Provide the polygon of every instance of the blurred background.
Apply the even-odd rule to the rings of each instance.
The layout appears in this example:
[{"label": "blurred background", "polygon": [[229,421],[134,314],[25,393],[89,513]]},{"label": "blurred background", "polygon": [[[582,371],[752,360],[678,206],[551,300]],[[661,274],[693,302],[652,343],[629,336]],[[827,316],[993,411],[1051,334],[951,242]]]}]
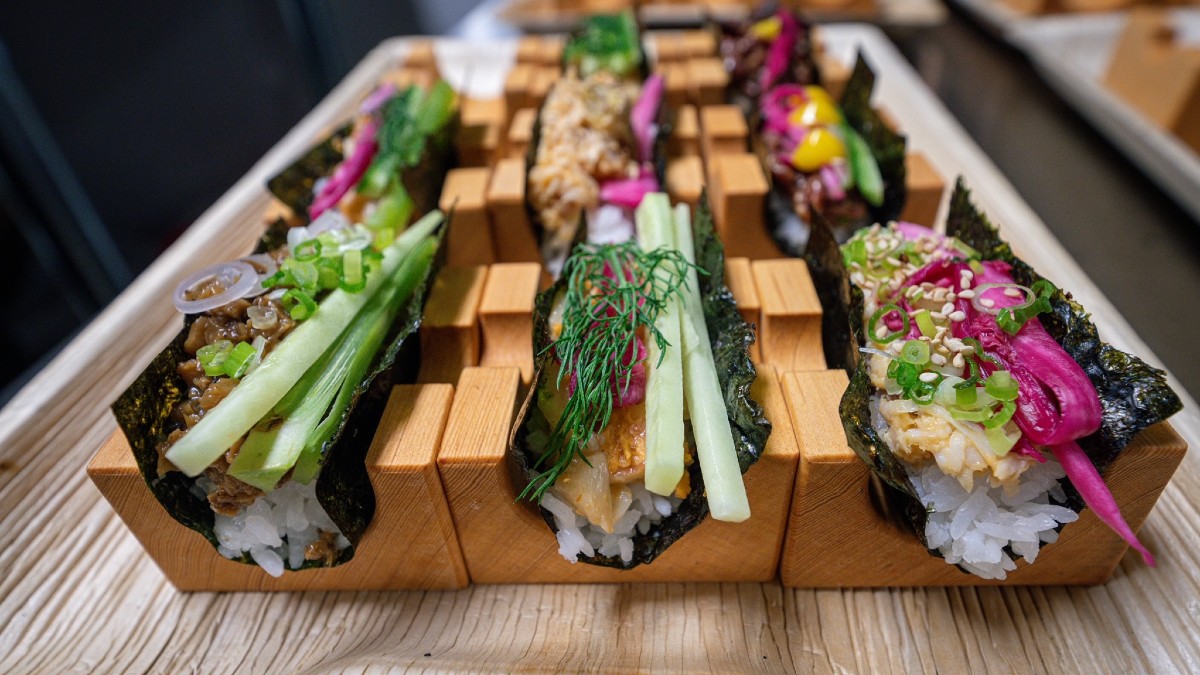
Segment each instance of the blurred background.
[{"label": "blurred background", "polygon": [[[0,331],[0,405],[242,175],[377,43],[393,35],[454,33],[481,37],[513,33],[516,2],[460,0],[297,0],[170,3],[131,0],[115,10],[106,2],[6,0],[0,10],[0,238],[0,256],[11,284],[0,300],[6,318]],[[1004,24],[1061,6],[1011,0],[877,0],[853,0],[854,11],[829,18],[879,22],[928,84],[1141,335],[1193,393],[1200,391],[1200,365],[1189,356],[1200,321],[1193,309],[1200,294],[1200,234],[1196,220],[1159,178],[1152,178],[1040,73],[1030,53]]]}]

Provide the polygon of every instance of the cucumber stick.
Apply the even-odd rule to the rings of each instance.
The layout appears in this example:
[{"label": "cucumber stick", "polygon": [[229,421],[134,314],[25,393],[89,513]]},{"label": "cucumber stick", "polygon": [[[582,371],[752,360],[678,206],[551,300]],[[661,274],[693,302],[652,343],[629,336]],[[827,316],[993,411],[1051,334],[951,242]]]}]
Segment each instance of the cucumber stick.
[{"label": "cucumber stick", "polygon": [[441,223],[443,214],[435,211],[415,223],[384,250],[381,268],[368,279],[365,289],[355,294],[337,288],[327,296],[312,317],[300,323],[221,403],[210,411],[167,451],[165,458],[189,476],[197,476],[268,414],[274,407],[335,342],[360,311],[381,289],[415,247]]},{"label": "cucumber stick", "polygon": [[[680,329],[681,308],[679,295],[671,295],[655,321],[655,328],[665,337],[667,348],[660,350],[655,340],[649,340],[648,378],[646,397],[646,459],[645,486],[650,492],[664,496],[672,494],[684,474],[684,439],[681,338]],[[666,194],[654,193],[644,198],[636,213],[638,244],[646,252],[662,247],[676,249],[670,206]]]},{"label": "cucumber stick", "polygon": [[842,134],[845,142],[852,181],[867,202],[873,206],[877,207],[883,204],[885,190],[880,168],[867,142],[847,123],[843,122],[841,126]]},{"label": "cucumber stick", "polygon": [[693,266],[689,267],[686,288],[682,290],[684,310],[681,323],[683,354],[683,378],[684,390],[711,515],[718,521],[741,522],[750,517],[750,509],[712,351],[700,297],[698,277],[695,267],[695,253],[689,211],[686,205],[678,205],[675,211],[676,226],[675,230],[678,249]]}]

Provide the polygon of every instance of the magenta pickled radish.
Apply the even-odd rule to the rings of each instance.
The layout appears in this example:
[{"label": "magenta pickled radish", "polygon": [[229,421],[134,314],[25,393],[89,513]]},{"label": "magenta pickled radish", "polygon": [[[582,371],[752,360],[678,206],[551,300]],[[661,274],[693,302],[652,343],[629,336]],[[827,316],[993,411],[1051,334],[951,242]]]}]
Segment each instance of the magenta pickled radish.
[{"label": "magenta pickled radish", "polygon": [[767,91],[782,80],[787,71],[798,37],[799,27],[792,13],[786,10],[779,10],[776,15],[780,19],[781,25],[780,33],[769,46],[762,77],[762,90]]},{"label": "magenta pickled radish", "polygon": [[604,203],[611,204],[625,208],[634,209],[638,207],[645,195],[658,191],[659,187],[657,180],[652,173],[645,171],[638,178],[608,181],[601,185],[600,192],[600,200]]},{"label": "magenta pickled radish", "polygon": [[661,75],[656,74],[651,76],[644,82],[639,96],[630,113],[630,122],[637,144],[639,154],[638,161],[647,162],[652,160],[653,148],[655,137],[655,120],[661,104],[664,88],[664,83]]},{"label": "magenta pickled radish", "polygon": [[831,165],[827,164],[820,167],[819,172],[822,183],[826,189],[829,198],[838,201],[845,199],[846,195],[844,188],[843,180],[841,174]]},{"label": "magenta pickled radish", "polygon": [[385,83],[374,90],[361,104],[359,110],[360,114],[371,114],[378,110],[397,93],[397,89],[395,85],[390,83]]},{"label": "magenta pickled radish", "polygon": [[1156,567],[1156,562],[1152,554],[1139,540],[1120,512],[1119,506],[1094,465],[1077,443],[1071,442],[1055,445],[1050,448],[1053,453],[1066,472],[1067,476],[1086,504],[1098,517],[1132,547],[1141,554],[1145,563],[1151,567]]},{"label": "magenta pickled radish", "polygon": [[355,186],[365,173],[378,149],[376,138],[378,123],[371,119],[363,128],[356,140],[353,153],[340,164],[318,194],[309,209],[309,216],[314,219],[337,204],[350,189]]}]

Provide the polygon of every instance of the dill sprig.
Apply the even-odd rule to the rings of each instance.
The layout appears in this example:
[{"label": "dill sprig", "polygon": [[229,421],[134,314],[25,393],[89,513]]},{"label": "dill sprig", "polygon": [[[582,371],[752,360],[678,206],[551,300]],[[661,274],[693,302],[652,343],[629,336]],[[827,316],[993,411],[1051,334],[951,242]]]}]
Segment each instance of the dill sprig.
[{"label": "dill sprig", "polygon": [[567,260],[562,275],[567,279],[561,335],[545,348],[553,351],[562,365],[555,384],[560,390],[574,378],[574,389],[535,468],[550,464],[520,494],[538,500],[578,456],[585,459],[582,451],[593,436],[607,427],[611,417],[616,387],[623,396],[631,384],[633,367],[638,364],[636,344],[638,329],[645,328],[661,352],[670,345],[654,324],[669,299],[686,287],[690,264],[678,251],[662,248],[644,252],[634,241],[620,244],[580,244]]}]

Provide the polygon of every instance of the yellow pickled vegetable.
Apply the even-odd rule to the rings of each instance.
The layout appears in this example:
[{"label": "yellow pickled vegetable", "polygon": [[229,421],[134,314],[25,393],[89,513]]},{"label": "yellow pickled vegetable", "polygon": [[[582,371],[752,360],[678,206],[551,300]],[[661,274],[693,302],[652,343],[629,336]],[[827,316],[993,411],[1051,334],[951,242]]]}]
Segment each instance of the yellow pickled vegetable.
[{"label": "yellow pickled vegetable", "polygon": [[810,98],[809,100],[790,112],[788,120],[793,125],[810,127],[820,125],[834,125],[842,123],[842,117],[838,107],[826,98]]},{"label": "yellow pickled vegetable", "polygon": [[813,172],[837,158],[846,157],[846,148],[842,141],[829,129],[822,127],[815,127],[808,132],[792,153],[791,162],[796,169],[805,172]]},{"label": "yellow pickled vegetable", "polygon": [[750,28],[749,32],[760,40],[769,42],[774,40],[781,33],[781,21],[776,15],[767,19],[754,23]]}]

